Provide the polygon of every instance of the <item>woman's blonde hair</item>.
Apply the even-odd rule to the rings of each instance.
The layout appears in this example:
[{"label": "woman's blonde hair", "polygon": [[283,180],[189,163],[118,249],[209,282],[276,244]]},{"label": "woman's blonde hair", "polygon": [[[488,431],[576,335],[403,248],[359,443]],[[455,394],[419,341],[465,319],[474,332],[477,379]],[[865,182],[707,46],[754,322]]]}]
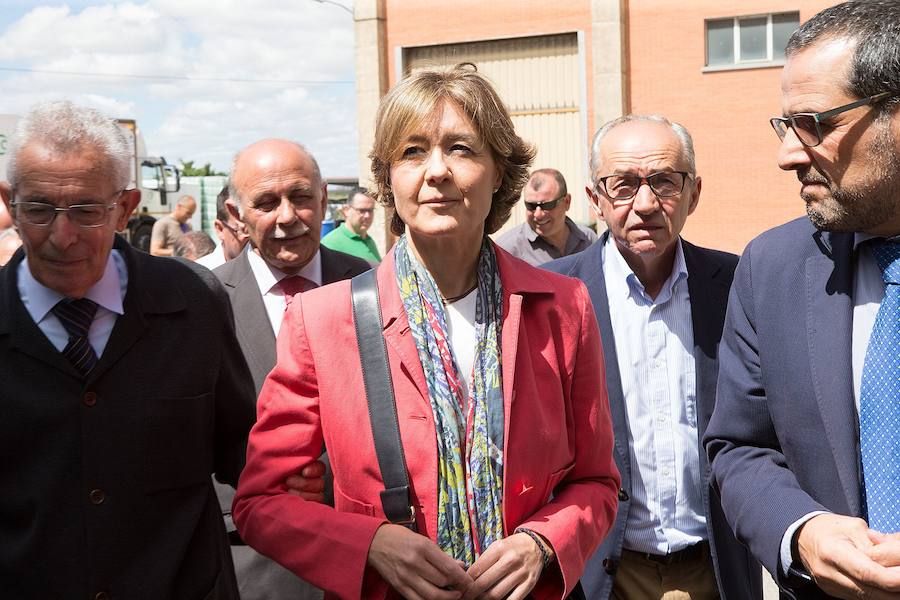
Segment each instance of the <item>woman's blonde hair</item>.
[{"label": "woman's blonde hair", "polygon": [[[394,86],[381,101],[376,118],[375,138],[370,158],[378,201],[387,207],[394,208],[395,202],[390,183],[390,165],[402,152],[402,144],[414,131],[428,121],[438,106],[445,100],[454,103],[472,123],[479,138],[490,151],[497,168],[502,175],[501,184],[493,195],[491,208],[485,220],[485,233],[495,233],[508,218],[528,178],[528,170],[534,158],[535,149],[516,134],[509,114],[496,91],[471,63],[462,63],[448,69],[423,71],[413,74]],[[394,210],[390,230],[397,235],[404,233],[405,225]]]}]

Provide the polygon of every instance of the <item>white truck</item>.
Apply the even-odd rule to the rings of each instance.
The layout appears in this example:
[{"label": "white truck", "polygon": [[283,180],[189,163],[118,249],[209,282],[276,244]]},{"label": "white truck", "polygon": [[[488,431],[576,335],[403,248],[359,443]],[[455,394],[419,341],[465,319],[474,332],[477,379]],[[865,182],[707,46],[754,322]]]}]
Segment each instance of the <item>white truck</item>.
[{"label": "white truck", "polygon": [[[173,165],[168,164],[163,157],[147,156],[145,144],[139,128],[134,120],[126,119],[117,119],[131,149],[131,177],[130,186],[139,188],[141,192],[141,202],[136,213],[129,222],[126,236],[134,246],[147,251],[149,247],[151,228],[157,217],[171,212],[170,196],[180,190],[180,171]],[[8,141],[14,130],[19,117],[15,115],[0,115],[0,180],[6,180],[6,157]]]}]

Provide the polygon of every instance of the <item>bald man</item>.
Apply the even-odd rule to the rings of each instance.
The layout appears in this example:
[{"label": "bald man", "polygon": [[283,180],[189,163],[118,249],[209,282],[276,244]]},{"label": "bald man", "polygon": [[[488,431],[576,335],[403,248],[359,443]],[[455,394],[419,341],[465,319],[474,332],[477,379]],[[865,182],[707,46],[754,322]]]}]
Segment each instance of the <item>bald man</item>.
[{"label": "bald man", "polygon": [[[302,145],[282,139],[266,139],[250,145],[237,154],[233,164],[229,190],[233,204],[228,205],[250,242],[241,254],[213,271],[224,284],[233,306],[238,340],[250,367],[257,393],[276,362],[276,339],[286,307],[295,295],[309,289],[351,277],[370,269],[370,264],[365,260],[320,246],[321,225],[327,202],[327,188],[315,159]],[[247,546],[235,545],[232,549],[242,600],[308,600],[322,597],[322,593],[277,564],[258,554]],[[229,516],[233,489],[220,498]]]},{"label": "bald man", "polygon": [[150,253],[156,256],[172,256],[175,241],[182,235],[192,230],[190,221],[196,209],[196,202],[193,197],[186,195],[181,197],[171,213],[159,219],[154,223],[151,234]]}]

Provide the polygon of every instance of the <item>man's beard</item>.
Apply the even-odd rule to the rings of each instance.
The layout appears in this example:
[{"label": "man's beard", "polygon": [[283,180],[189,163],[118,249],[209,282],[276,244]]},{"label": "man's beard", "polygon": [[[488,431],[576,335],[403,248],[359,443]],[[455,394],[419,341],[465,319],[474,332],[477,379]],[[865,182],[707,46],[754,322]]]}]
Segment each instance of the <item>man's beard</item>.
[{"label": "man's beard", "polygon": [[900,212],[900,155],[896,141],[892,138],[889,123],[882,127],[867,149],[867,153],[872,159],[869,179],[853,189],[841,188],[834,185],[813,166],[805,172],[797,174],[804,183],[819,183],[829,188],[829,196],[820,200],[811,195],[800,193],[806,204],[808,217],[815,227],[821,230],[839,232],[865,232],[897,217]]}]

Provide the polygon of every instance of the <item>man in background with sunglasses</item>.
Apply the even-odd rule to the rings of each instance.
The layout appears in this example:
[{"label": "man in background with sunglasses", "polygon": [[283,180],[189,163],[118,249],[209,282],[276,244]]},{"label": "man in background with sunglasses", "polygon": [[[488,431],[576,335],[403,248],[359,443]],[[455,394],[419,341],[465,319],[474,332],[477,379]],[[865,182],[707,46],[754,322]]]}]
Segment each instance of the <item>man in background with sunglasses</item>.
[{"label": "man in background with sunglasses", "polygon": [[702,179],[697,175],[692,139],[686,128],[661,116],[626,115],[600,127],[591,146],[591,186],[585,191],[609,229],[587,251],[546,264],[547,269],[583,280],[590,294],[603,341],[608,393],[616,443],[615,459],[622,477],[616,524],[586,566],[582,582],[589,599],[750,600],[762,598],[761,570],[731,533],[710,485],[707,462],[700,441],[715,401],[718,345],[722,331],[727,297],[737,259],[736,255],[697,247],[680,238],[682,228],[699,203]]},{"label": "man in background with sunglasses", "polygon": [[597,238],[596,232],[586,227],[575,223],[565,215],[571,204],[571,196],[568,192],[565,180],[560,172],[555,169],[545,168],[536,170],[532,173],[523,193],[526,212],[526,222],[515,227],[498,238],[497,243],[500,247],[530,264],[537,266],[558,258],[577,253],[589,247]]},{"label": "man in background with sunglasses", "polygon": [[210,475],[235,486],[243,464],[247,436],[256,412],[252,378],[236,340],[227,296],[212,272],[182,260],[157,258],[133,249],[115,232],[124,228],[141,195],[131,188],[129,147],[116,122],[93,110],[59,102],[37,106],[20,121],[9,145],[8,182],[0,183],[0,193],[23,239],[23,249],[0,272],[0,490],[0,591],[8,598],[128,598],[239,599],[228,543]]},{"label": "man in background with sunglasses", "polygon": [[816,14],[789,38],[782,80],[782,115],[771,120],[781,142],[778,165],[797,174],[809,219],[799,219],[763,234],[747,246],[735,276],[722,343],[717,404],[705,441],[725,513],[739,540],[745,543],[782,586],[799,598],[895,598],[900,592],[900,376],[900,36],[900,1],[869,0],[843,3]]}]

